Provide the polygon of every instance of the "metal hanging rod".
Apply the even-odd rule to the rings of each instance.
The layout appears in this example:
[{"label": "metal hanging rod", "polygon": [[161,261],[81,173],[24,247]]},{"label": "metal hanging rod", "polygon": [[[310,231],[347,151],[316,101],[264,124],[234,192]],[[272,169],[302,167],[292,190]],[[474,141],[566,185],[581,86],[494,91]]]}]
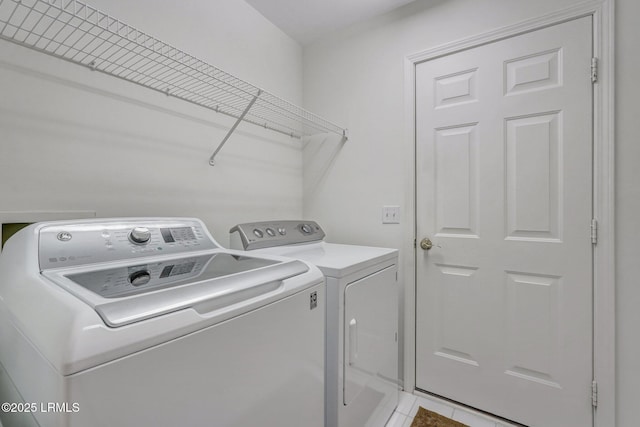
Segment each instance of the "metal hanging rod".
[{"label": "metal hanging rod", "polygon": [[211,157],[210,164],[214,164],[214,158],[239,124],[243,121],[296,138],[319,133],[335,133],[347,139],[347,130],[321,117],[257,87],[100,11],[85,3],[74,0],[0,0],[0,38],[143,86],[238,119]]}]

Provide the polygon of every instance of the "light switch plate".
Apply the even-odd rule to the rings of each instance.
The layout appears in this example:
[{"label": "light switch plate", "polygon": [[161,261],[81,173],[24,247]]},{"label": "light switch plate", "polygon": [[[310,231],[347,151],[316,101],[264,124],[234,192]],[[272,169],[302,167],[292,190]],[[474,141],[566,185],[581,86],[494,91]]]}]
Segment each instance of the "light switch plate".
[{"label": "light switch plate", "polygon": [[382,211],[382,224],[400,224],[400,206],[383,206]]}]

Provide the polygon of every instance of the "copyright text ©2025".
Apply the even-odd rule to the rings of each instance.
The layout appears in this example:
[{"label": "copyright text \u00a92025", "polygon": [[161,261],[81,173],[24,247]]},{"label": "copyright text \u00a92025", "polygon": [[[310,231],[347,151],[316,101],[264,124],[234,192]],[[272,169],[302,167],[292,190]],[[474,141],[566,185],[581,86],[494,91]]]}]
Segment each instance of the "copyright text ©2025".
[{"label": "copyright text \u00a92025", "polygon": [[43,402],[37,403],[21,402],[17,403],[5,402],[1,406],[2,412],[9,413],[34,413],[38,412],[43,413],[76,413],[80,411],[80,405],[76,402],[72,403],[66,402]]}]

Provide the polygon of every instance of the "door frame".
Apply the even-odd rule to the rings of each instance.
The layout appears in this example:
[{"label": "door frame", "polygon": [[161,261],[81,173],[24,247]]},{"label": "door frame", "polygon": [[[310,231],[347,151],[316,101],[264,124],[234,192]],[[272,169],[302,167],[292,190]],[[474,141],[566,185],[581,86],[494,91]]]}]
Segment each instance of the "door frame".
[{"label": "door frame", "polygon": [[411,242],[414,253],[405,259],[404,319],[404,390],[411,392],[415,389],[416,355],[416,293],[417,277],[415,253],[416,229],[416,170],[417,166],[415,120],[415,68],[417,64],[443,56],[586,16],[593,16],[593,53],[598,60],[598,80],[593,86],[593,192],[593,216],[598,220],[597,241],[593,253],[593,378],[597,382],[598,398],[597,408],[594,412],[594,427],[615,426],[615,289],[614,176],[614,0],[590,0],[553,13],[504,27],[406,56],[404,60],[405,139],[406,143],[406,163],[413,172],[407,176],[406,186],[412,196],[407,198],[407,212],[411,212],[413,217],[404,230],[405,242]]}]

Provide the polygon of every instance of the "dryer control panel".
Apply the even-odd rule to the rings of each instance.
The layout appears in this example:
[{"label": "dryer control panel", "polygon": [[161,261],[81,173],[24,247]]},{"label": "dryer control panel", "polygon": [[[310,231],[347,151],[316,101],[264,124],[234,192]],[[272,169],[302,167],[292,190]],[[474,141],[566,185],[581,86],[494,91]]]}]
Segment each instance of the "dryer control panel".
[{"label": "dryer control panel", "polygon": [[151,219],[93,220],[68,222],[49,223],[38,229],[40,270],[83,265],[111,261],[166,254],[181,254],[217,248],[219,247],[206,230],[204,224],[196,219]]},{"label": "dryer control panel", "polygon": [[325,234],[321,227],[314,221],[290,220],[282,220],[280,221],[270,221],[240,224],[235,226],[230,230],[231,238],[231,248],[249,250],[265,248],[286,245],[300,244],[324,240]]}]

